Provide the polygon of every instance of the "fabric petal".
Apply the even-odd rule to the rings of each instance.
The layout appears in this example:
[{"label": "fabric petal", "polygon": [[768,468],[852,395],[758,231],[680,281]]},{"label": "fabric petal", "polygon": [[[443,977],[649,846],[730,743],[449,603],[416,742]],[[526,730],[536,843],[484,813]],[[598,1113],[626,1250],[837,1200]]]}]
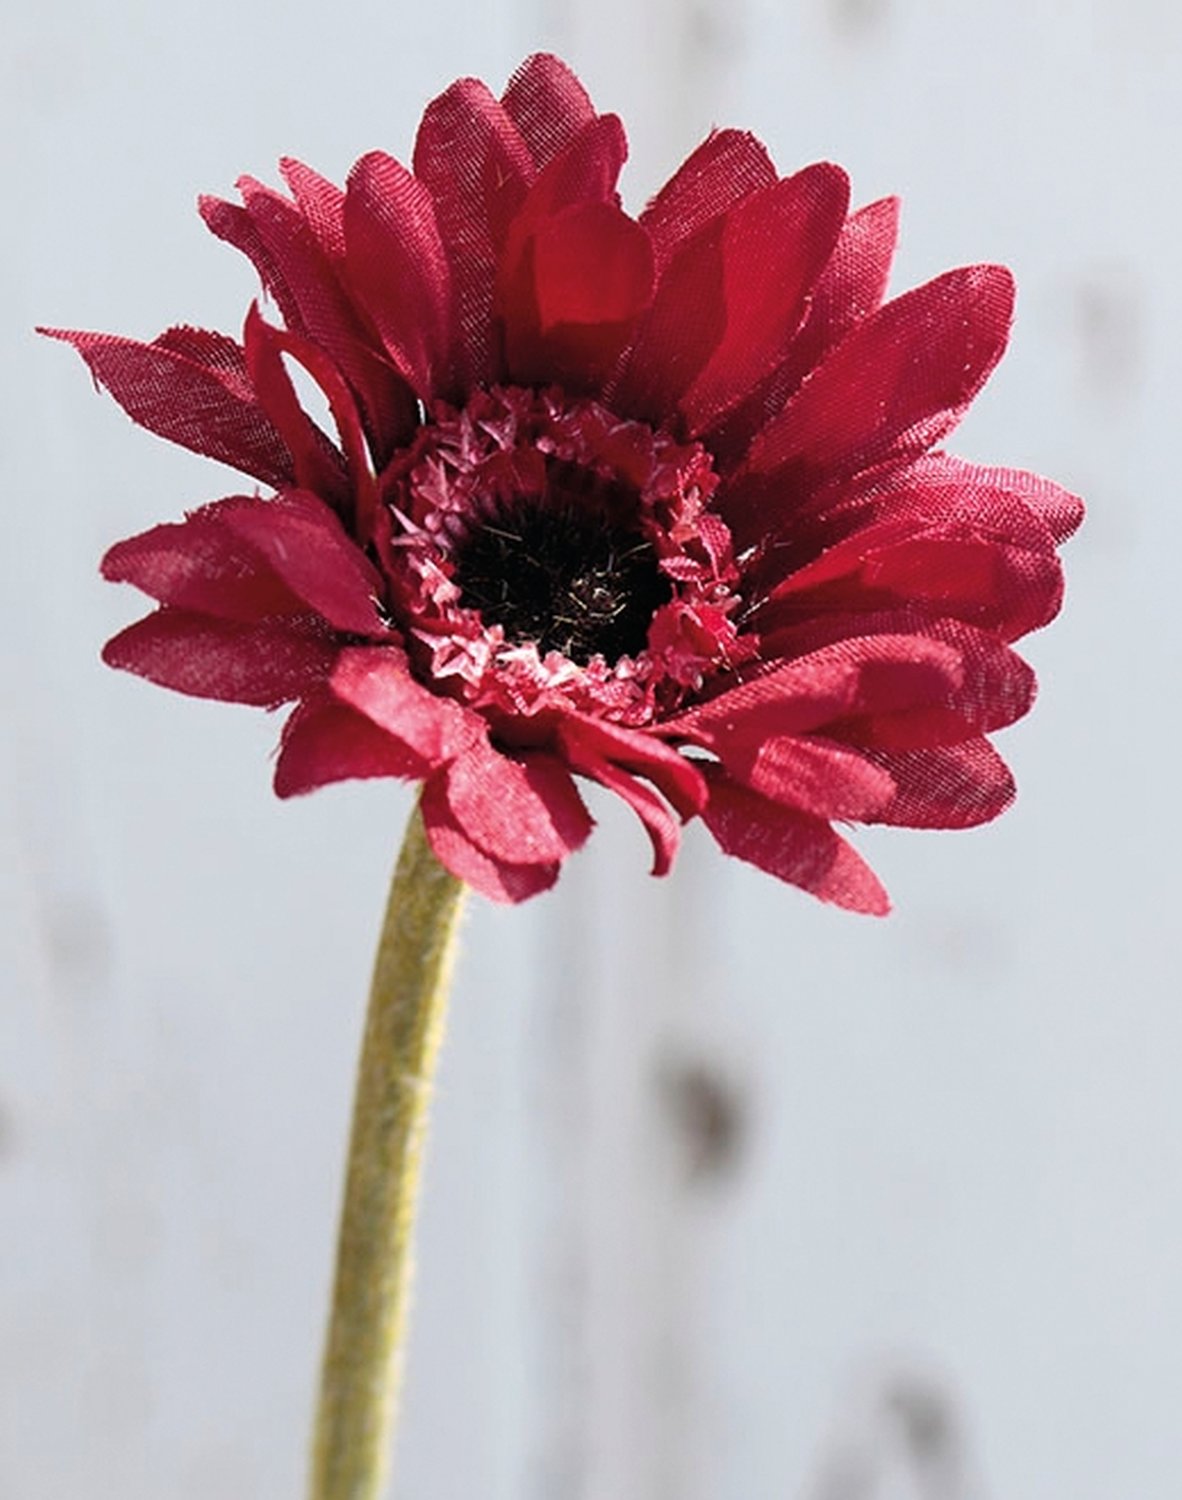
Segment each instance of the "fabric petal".
[{"label": "fabric petal", "polygon": [[453,305],[450,272],[428,188],[395,159],[376,150],[362,157],[349,172],[344,209],[347,269],[352,286],[374,322],[388,357],[424,402],[452,393]]},{"label": "fabric petal", "polygon": [[778,176],[764,145],[749,133],[728,129],[713,131],[685,162],[642,212],[639,221],[649,235],[658,272],[663,271],[681,245],[752,192],[775,184]]},{"label": "fabric petal", "polygon": [[848,208],[849,184],[845,172],[829,163],[819,163],[743,199],[727,215],[722,241],[721,293],[725,307],[724,334],[679,403],[690,435],[701,434],[742,399],[776,365],[805,314],[807,296],[834,249]]},{"label": "fabric petal", "polygon": [[450,809],[442,775],[436,775],[425,783],[420,802],[420,809],[428,842],[439,861],[454,875],[491,900],[507,904],[518,903],[552,887],[558,878],[560,867],[558,862],[538,864],[516,864],[497,860],[476,846],[462,830]]},{"label": "fabric petal", "polygon": [[639,817],[649,835],[654,855],[653,876],[663,876],[669,871],[679,846],[680,832],[677,819],[661,797],[622,767],[606,759],[576,735],[568,735],[563,742],[563,751],[572,768],[597,782],[623,799]]},{"label": "fabric petal", "polygon": [[287,619],[246,622],[220,619],[166,606],[125,629],[107,642],[102,654],[105,664],[126,670],[188,695],[271,708],[300,697],[322,685],[336,656],[336,643],[317,622]]},{"label": "fabric petal", "polygon": [[294,478],[291,456],[282,438],[250,392],[237,346],[223,336],[194,330],[171,330],[149,344],[105,334],[42,328],[38,332],[73,345],[97,379],[134,421],[157,435],[279,487]]},{"label": "fabric petal", "polygon": [[227,524],[227,518],[240,511],[265,510],[271,502],[245,497],[235,497],[202,507],[180,522],[159,525],[113,545],[102,559],[101,574],[110,582],[129,582],[162,604],[223,619],[247,622],[300,613],[305,607],[298,596],[281,580],[259,551]]},{"label": "fabric petal", "polygon": [[892,301],[854,327],[752,445],[747,468],[756,475],[775,475],[780,484],[805,483],[822,476],[827,482],[886,461],[916,456],[941,439],[959,420],[1004,351],[1012,317],[1014,281],[1005,267],[982,265],[952,271]]},{"label": "fabric petal", "polygon": [[772,736],[802,734],[856,718],[893,713],[919,705],[944,704],[963,682],[963,658],[954,645],[920,636],[886,632],[854,636],[848,628],[844,636],[833,630],[826,639],[804,638],[801,653],[659,723],[661,734],[688,739],[711,750],[759,743]]},{"label": "fabric petal", "polygon": [[388,364],[372,346],[372,336],[360,320],[345,291],[336,265],[298,207],[286,198],[245,176],[238,182],[246,204],[244,208],[209,197],[199,199],[199,210],[212,233],[249,255],[265,287],[275,299],[289,333],[313,343],[333,361],[355,391],[363,413],[366,430],[379,466],[412,435],[416,419],[414,395],[403,381],[393,377]]},{"label": "fabric petal", "polygon": [[805,319],[788,346],[782,363],[758,385],[752,394],[711,431],[709,442],[717,464],[724,470],[732,469],[744,456],[754,436],[779,413],[807,375],[852,328],[879,308],[885,294],[898,231],[899,199],[891,197],[871,203],[850,216],[841,230],[829,261],[813,285]]},{"label": "fabric petal", "polygon": [[863,820],[890,804],[895,794],[895,785],[887,770],[862,754],[822,737],[772,736],[762,740],[739,740],[733,745],[723,742],[718,754],[729,777],[768,799],[824,819]]},{"label": "fabric petal", "polygon": [[980,737],[952,745],[908,750],[870,753],[890,775],[896,786],[896,796],[884,807],[865,819],[869,822],[929,829],[956,829],[976,826],[991,821],[1011,806],[1017,793],[1012,774],[1002,758],[987,741]]},{"label": "fabric petal", "polygon": [[1080,498],[1048,479],[1030,472],[1006,468],[980,466],[941,452],[927,455],[923,461],[923,476],[934,481],[943,480],[973,492],[986,491],[1007,494],[1019,499],[1048,530],[1056,544],[1062,544],[1074,534],[1084,519],[1084,505]]},{"label": "fabric petal", "polygon": [[503,323],[507,372],[513,381],[524,384],[562,383],[568,390],[595,390],[615,363],[650,298],[652,287],[652,253],[644,231],[618,209],[604,202],[574,204],[544,221],[526,244],[513,281],[504,282],[498,290],[497,312]]},{"label": "fabric petal", "polygon": [[293,476],[297,485],[323,494],[342,509],[349,503],[349,485],[345,462],[341,454],[303,409],[290,376],[284,367],[280,348],[262,319],[255,304],[248,312],[244,330],[244,348],[247,367],[261,406],[281,434],[292,457]]},{"label": "fabric petal", "polygon": [[279,169],[305,221],[319,245],[332,263],[343,263],[345,250],[344,215],[344,194],[341,189],[295,158],[280,158]]},{"label": "fabric petal", "polygon": [[418,133],[413,160],[415,174],[430,192],[443,245],[449,259],[457,303],[459,334],[456,351],[457,377],[465,388],[494,379],[491,340],[492,297],[498,256],[513,220],[535,175],[531,154],[506,112],[482,82],[462,78],[426,107]]},{"label": "fabric petal", "polygon": [[515,864],[539,864],[562,860],[586,841],[593,824],[569,772],[561,762],[545,752],[522,752],[512,757],[500,753],[485,740],[475,742],[451,764],[444,787],[448,805],[459,827],[473,843],[497,860]]},{"label": "fabric petal", "polygon": [[889,900],[880,882],[856,851],[823,820],[769,800],[729,780],[715,768],[707,770],[710,786],[710,800],[702,815],[708,829],[724,851],[842,908],[882,916],[889,910]]},{"label": "fabric petal", "polygon": [[281,798],[304,794],[324,785],[348,779],[366,779],[378,777],[421,778],[430,773],[430,763],[384,732],[369,719],[328,696],[298,706],[285,725],[274,777],[274,789]]},{"label": "fabric petal", "polygon": [[334,511],[313,493],[286,490],[276,499],[226,510],[223,522],[230,532],[252,545],[279,578],[296,596],[338,630],[358,635],[387,636],[377,603],[384,591],[380,576],[361,550],[347,535]]},{"label": "fabric petal", "polygon": [[337,427],[347,483],[335,474],[331,462],[324,472],[323,491],[346,510],[350,501],[354,510],[354,529],[359,537],[368,540],[377,504],[377,491],[359,411],[349,387],[334,364],[316,344],[296,334],[267,325],[253,304],[247,316],[245,340],[252,369],[259,383],[260,397],[273,403],[277,417],[295,434],[302,418],[306,425],[301,440],[308,471],[316,472],[310,449],[320,441],[314,435],[319,432],[300,409],[293,385],[283,366],[282,356],[288,356],[305,369],[323,393]]},{"label": "fabric petal", "polygon": [[411,675],[404,653],[398,647],[349,647],[339,653],[329,685],[337,699],[371,719],[374,723],[435,766],[446,764],[485,735],[484,721],[451,700],[437,696]]},{"label": "fabric petal", "polygon": [[996,636],[954,619],[923,619],[914,612],[899,611],[878,616],[818,617],[764,642],[767,649],[826,649],[847,650],[849,635],[858,630],[863,641],[889,641],[888,655],[906,647],[908,623],[918,633],[910,639],[914,647],[949,652],[957,665],[942,687],[933,684],[930,691],[913,696],[866,694],[844,718],[826,723],[826,733],[861,746],[902,749],[960,741],[1010,725],[1030,710],[1036,693],[1036,678],[1028,663]]},{"label": "fabric petal", "polygon": [[589,758],[610,763],[643,777],[654,785],[676,809],[683,821],[700,813],[708,794],[699,768],[670,746],[650,734],[630,729],[610,721],[579,714],[566,714],[559,722],[557,729],[558,744],[567,758],[584,760]]},{"label": "fabric petal", "polygon": [[594,107],[577,76],[561,60],[550,54],[534,54],[525,60],[510,79],[501,101],[506,114],[514,124],[539,170],[566,148],[579,132],[596,118]]}]

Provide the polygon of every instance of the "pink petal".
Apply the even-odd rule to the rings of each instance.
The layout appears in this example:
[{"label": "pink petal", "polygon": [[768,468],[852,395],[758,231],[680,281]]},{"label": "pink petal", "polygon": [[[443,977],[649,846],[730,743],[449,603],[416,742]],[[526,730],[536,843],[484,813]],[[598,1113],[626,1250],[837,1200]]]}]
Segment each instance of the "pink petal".
[{"label": "pink petal", "polygon": [[775,475],[780,487],[855,473],[878,463],[918,455],[942,438],[959,420],[1004,351],[1012,318],[1013,282],[1007,269],[985,265],[951,271],[889,303],[854,328],[753,443],[747,466],[757,475]]},{"label": "pink petal", "polygon": [[109,665],[141,675],[158,684],[189,695],[271,708],[302,696],[323,684],[336,654],[336,643],[316,623],[300,620],[232,621],[165,607],[125,629],[106,643],[102,659]]},{"label": "pink petal", "polygon": [[889,909],[889,901],[881,883],[855,850],[824,821],[769,800],[730,781],[719,771],[710,771],[710,799],[702,818],[724,852],[742,859],[779,878],[807,890],[820,899],[854,911],[883,916]]},{"label": "pink petal", "polygon": [[275,792],[283,798],[307,793],[325,784],[348,779],[365,779],[378,777],[423,778],[431,769],[426,761],[379,729],[372,721],[333,699],[325,697],[297,707],[285,726],[274,778]]},{"label": "pink petal", "polygon": [[596,117],[594,108],[585,90],[573,71],[552,54],[535,54],[525,60],[510,79],[501,101],[507,115],[516,127],[540,170],[567,146],[576,134]]},{"label": "pink petal", "polygon": [[458,377],[465,387],[490,381],[494,374],[490,341],[493,290],[498,254],[534,174],[534,163],[515,126],[482,82],[463,78],[426,107],[418,133],[414,155],[414,173],[430,192],[456,295],[459,332],[457,355]]},{"label": "pink petal", "polygon": [[252,545],[289,589],[339,631],[362,635],[387,635],[376,601],[383,595],[383,581],[365,555],[347,535],[334,511],[314,494],[287,490],[275,499],[227,511],[224,518],[228,530]]},{"label": "pink petal", "polygon": [[540,864],[561,861],[586,841],[593,824],[569,772],[561,762],[544,752],[523,752],[513,758],[500,753],[484,741],[476,741],[451,764],[446,783],[447,803],[459,827],[474,844],[497,860],[515,864]]},{"label": "pink petal", "polygon": [[442,775],[436,775],[425,783],[420,804],[420,808],[428,841],[437,858],[450,872],[493,901],[509,904],[518,903],[552,887],[559,875],[560,863],[522,865],[500,861],[482,851],[463,832],[449,808]]},{"label": "pink petal", "polygon": [[651,238],[657,269],[662,272],[676,251],[699,231],[757,189],[770,187],[778,178],[764,145],[749,133],[728,129],[714,131],[690,156],[640,215],[640,222]]},{"label": "pink petal", "polygon": [[[135,422],[152,432],[186,448],[229,465],[278,487],[293,478],[291,457],[282,438],[253,397],[244,391],[241,366],[227,362],[227,350],[233,341],[194,330],[171,330],[150,344],[104,334],[42,328],[37,331],[71,344],[81,355],[95,376]],[[178,334],[183,334],[183,352],[179,352]]]},{"label": "pink petal", "polygon": [[436,695],[411,676],[405,655],[398,647],[360,647],[341,650],[332,673],[331,690],[340,701],[357,710],[435,767],[450,761],[486,734],[484,722],[451,700]]},{"label": "pink petal", "polygon": [[393,158],[376,150],[359,159],[349,174],[344,211],[347,265],[351,283],[375,324],[391,361],[424,402],[452,391],[453,303],[449,265],[437,225],[430,190]]}]

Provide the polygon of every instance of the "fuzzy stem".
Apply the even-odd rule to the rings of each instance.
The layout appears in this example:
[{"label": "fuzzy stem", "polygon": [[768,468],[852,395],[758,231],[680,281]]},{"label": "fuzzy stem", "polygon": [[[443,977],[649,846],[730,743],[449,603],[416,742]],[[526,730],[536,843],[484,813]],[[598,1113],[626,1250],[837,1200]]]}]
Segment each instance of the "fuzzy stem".
[{"label": "fuzzy stem", "polygon": [[386,1482],[399,1387],[411,1272],[411,1247],[430,1088],[442,1033],[464,885],[438,863],[428,845],[420,813],[416,809],[407,828],[390,891],[375,962],[356,1093],[333,1297],[313,1444],[310,1500],[379,1500]]}]

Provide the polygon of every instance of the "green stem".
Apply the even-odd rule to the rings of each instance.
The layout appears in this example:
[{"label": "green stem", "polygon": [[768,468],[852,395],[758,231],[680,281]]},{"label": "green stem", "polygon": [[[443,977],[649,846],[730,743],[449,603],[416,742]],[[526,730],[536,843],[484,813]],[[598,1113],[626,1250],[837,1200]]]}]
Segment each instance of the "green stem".
[{"label": "green stem", "polygon": [[411,1246],[430,1089],[441,1035],[465,886],[438,863],[428,845],[418,810],[409,823],[392,883],[376,957],[357,1086],[334,1290],[313,1445],[310,1500],[379,1500],[386,1482],[400,1379],[411,1270]]}]

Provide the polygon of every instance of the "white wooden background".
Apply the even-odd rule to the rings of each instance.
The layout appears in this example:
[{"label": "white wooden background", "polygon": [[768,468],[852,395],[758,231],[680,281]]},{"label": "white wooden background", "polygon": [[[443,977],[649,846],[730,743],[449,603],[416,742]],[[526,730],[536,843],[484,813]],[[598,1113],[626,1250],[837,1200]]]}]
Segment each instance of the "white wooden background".
[{"label": "white wooden background", "polygon": [[461,72],[501,81],[529,49],[560,49],[631,129],[628,190],[636,207],[714,121],[755,127],[785,168],[827,155],[851,168],[860,201],[897,189],[906,198],[898,287],[975,258],[1011,262],[1022,286],[1015,348],[958,438],[962,453],[1046,470],[1090,497],[1091,523],[1071,551],[1068,613],[1031,651],[1045,682],[1037,713],[1005,738],[1023,796],[1001,824],[967,836],[892,832],[862,839],[898,901],[882,925],[835,913],[722,858],[695,836],[670,882],[648,880],[644,839],[613,806],[554,894],[522,911],[473,911],[434,1121],[405,1423],[394,1495],[407,1500],[1176,1500],[1182,1473],[1182,1019],[1177,972],[1181,512],[1175,459],[1182,373],[1178,174],[1182,14],[1169,0],[745,0],[466,0],[313,5],[304,0],[46,0],[8,7],[0,45],[3,371],[0,829],[0,1500],[288,1500],[300,1494],[354,1058],[372,941],[408,798],[397,789],[354,785],[281,806],[268,788],[273,720],[174,697],[99,668],[96,648],[138,605],[96,578],[107,542],[233,487],[210,466],[135,432],[65,351],[30,337],[38,320],[151,335],[179,318],[233,329],[253,288],[248,268],[201,228],[192,200],[294,152],[334,175],[376,144],[405,154],[423,102]]}]

